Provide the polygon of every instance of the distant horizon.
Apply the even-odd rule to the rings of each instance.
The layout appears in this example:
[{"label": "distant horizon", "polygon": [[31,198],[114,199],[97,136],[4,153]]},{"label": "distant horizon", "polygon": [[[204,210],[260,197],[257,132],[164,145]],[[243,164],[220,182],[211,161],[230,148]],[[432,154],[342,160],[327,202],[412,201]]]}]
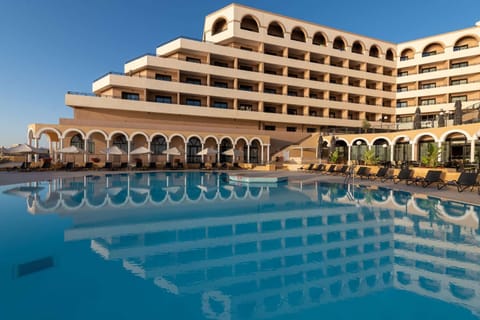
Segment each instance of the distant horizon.
[{"label": "distant horizon", "polygon": [[[147,52],[154,52],[156,47],[179,37],[202,39],[204,17],[232,3],[224,0],[202,2],[190,0],[164,5],[160,2],[152,0],[141,0],[134,2],[123,0],[107,0],[99,2],[94,0],[76,1],[47,0],[42,2],[33,2],[26,0],[16,0],[1,4],[2,11],[6,13],[0,22],[0,34],[3,46],[0,57],[0,66],[2,73],[0,84],[3,93],[0,97],[0,110],[3,115],[0,119],[0,146],[9,147],[13,144],[27,143],[27,126],[32,123],[58,124],[60,118],[73,118],[72,108],[65,106],[64,97],[68,91],[91,93],[93,81],[105,73],[122,71],[126,62]],[[279,1],[268,0],[262,1],[247,0],[235,2],[243,5],[340,30],[397,44],[472,27],[480,21],[480,0],[457,0],[453,6],[448,0],[435,1],[435,5],[425,2],[406,0],[394,8],[384,1],[374,0],[361,2],[342,0],[332,3],[321,3],[299,0],[293,5]],[[47,139],[42,137],[43,147]]]}]

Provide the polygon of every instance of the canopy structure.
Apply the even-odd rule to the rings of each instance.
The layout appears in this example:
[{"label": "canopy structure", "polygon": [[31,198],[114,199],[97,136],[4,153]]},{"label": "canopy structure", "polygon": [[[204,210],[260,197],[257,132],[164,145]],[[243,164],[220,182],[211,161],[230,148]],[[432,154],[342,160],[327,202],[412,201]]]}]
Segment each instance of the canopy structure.
[{"label": "canopy structure", "polygon": [[130,154],[133,155],[139,155],[150,154],[153,152],[147,148],[143,146],[138,148],[137,148],[131,151]]},{"label": "canopy structure", "polygon": [[12,147],[6,149],[3,151],[7,154],[16,155],[25,155],[25,160],[27,163],[28,159],[28,155],[37,154],[43,154],[48,153],[48,150],[41,148],[37,148],[32,146],[28,144],[19,144]]},{"label": "canopy structure", "polygon": [[162,152],[162,154],[171,155],[181,155],[180,151],[175,147],[174,147],[167,149]]},{"label": "canopy structure", "polygon": [[58,153],[65,154],[82,154],[86,152],[83,149],[79,148],[76,146],[70,146],[68,147],[67,147],[57,150]]},{"label": "canopy structure", "polygon": [[223,152],[222,151],[222,155],[231,156],[235,156],[235,157],[243,155],[243,151],[236,149],[232,148],[227,150]]},{"label": "canopy structure", "polygon": [[112,147],[99,151],[103,154],[112,155],[122,155],[126,153],[118,147],[117,146],[112,146]]},{"label": "canopy structure", "polygon": [[212,148],[205,148],[203,149],[195,155],[216,155],[218,153],[217,150],[216,150]]}]

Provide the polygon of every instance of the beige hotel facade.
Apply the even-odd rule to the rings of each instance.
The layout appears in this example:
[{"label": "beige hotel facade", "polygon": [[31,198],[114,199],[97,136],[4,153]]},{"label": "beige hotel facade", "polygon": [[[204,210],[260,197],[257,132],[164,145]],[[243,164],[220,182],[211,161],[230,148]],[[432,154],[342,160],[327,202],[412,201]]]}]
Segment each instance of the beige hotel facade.
[{"label": "beige hotel facade", "polygon": [[[73,109],[73,119],[59,119],[59,124],[31,124],[28,128],[28,137],[31,143],[38,143],[40,139],[49,139],[52,155],[58,149],[73,145],[83,148],[88,152],[75,161],[87,161],[96,156],[107,162],[109,156],[100,154],[101,150],[116,145],[125,151],[123,161],[133,161],[132,150],[143,146],[153,151],[147,160],[159,163],[170,161],[162,151],[176,146],[179,151],[178,160],[190,165],[206,161],[263,164],[282,157],[318,153],[317,143],[320,135],[328,148],[332,135],[342,152],[342,159],[347,162],[355,158],[355,147],[379,148],[386,160],[419,160],[428,143],[435,143],[443,148],[442,161],[458,160],[478,162],[480,146],[478,121],[480,101],[480,25],[397,44],[344,31],[236,4],[232,4],[206,16],[202,40],[178,38],[158,46],[154,54],[146,54],[126,62],[122,72],[109,72],[92,83],[93,93],[68,92],[65,97],[66,105]],[[454,104],[457,100],[462,102],[462,125],[454,125]],[[413,130],[414,113],[418,108],[421,113],[420,129]],[[205,148],[217,149],[217,154],[209,157],[197,154]],[[237,160],[222,154],[230,148],[238,149]],[[369,125],[368,134],[364,129]]]}]

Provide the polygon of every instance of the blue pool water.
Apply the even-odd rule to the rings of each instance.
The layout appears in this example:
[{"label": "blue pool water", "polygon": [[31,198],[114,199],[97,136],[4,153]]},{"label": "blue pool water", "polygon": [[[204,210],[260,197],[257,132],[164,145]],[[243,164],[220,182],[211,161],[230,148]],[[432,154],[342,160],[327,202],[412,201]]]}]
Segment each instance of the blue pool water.
[{"label": "blue pool water", "polygon": [[290,182],[278,184],[230,184],[224,175],[213,173],[158,172],[81,177],[2,187],[0,196],[0,319],[343,319],[480,319],[480,256],[479,207],[381,188],[375,189],[337,184]]}]

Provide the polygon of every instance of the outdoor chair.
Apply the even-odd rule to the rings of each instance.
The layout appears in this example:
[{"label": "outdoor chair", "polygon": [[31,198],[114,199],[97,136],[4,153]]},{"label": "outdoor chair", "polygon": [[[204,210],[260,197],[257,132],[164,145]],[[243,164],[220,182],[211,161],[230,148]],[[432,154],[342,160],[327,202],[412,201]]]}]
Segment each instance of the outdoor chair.
[{"label": "outdoor chair", "polygon": [[382,182],[384,182],[391,179],[392,180],[394,184],[398,184],[400,181],[404,181],[408,184],[409,180],[410,182],[412,178],[413,171],[412,169],[404,168],[405,169],[401,169],[399,173],[396,175],[391,175],[387,176],[382,179]]},{"label": "outdoor chair", "polygon": [[101,169],[108,170],[112,170],[113,168],[113,163],[111,162],[105,162],[105,164],[103,168]]},{"label": "outdoor chair", "polygon": [[369,179],[376,180],[374,179],[380,178],[382,182],[386,181],[384,179],[386,178],[390,170],[389,168],[383,167],[381,169],[380,167],[376,173],[369,173],[367,177]]},{"label": "outdoor chair", "polygon": [[166,162],[164,168],[165,169],[172,169],[172,163],[170,162]]},{"label": "outdoor chair", "polygon": [[313,163],[309,163],[311,164],[306,164],[299,168],[297,169],[300,170],[309,171],[313,169],[314,165]]},{"label": "outdoor chair", "polygon": [[335,170],[336,165],[334,164],[332,164],[332,166],[331,164],[327,170],[325,170],[325,174],[332,174],[336,171]]},{"label": "outdoor chair", "polygon": [[203,162],[201,162],[199,166],[199,169],[206,169],[205,163]]},{"label": "outdoor chair", "polygon": [[355,174],[357,176],[361,178],[361,179],[369,177],[370,169],[371,168],[364,166],[359,167],[359,168]]},{"label": "outdoor chair", "polygon": [[143,163],[140,159],[140,161],[136,161],[135,165],[135,169],[139,170],[143,169]]},{"label": "outdoor chair", "polygon": [[419,184],[424,188],[428,187],[430,184],[444,181],[441,179],[442,171],[440,170],[428,170],[427,174],[423,177],[416,177],[413,179],[409,181],[407,181],[407,184],[412,184],[419,185]]},{"label": "outdoor chair", "polygon": [[128,169],[128,162],[121,162],[120,165],[119,169],[122,170]]},{"label": "outdoor chair", "polygon": [[342,165],[341,167],[336,170],[335,169],[333,173],[331,174],[336,175],[345,175],[347,173],[347,169],[350,167],[347,165]]},{"label": "outdoor chair", "polygon": [[452,185],[457,187],[458,192],[463,192],[466,188],[471,188],[471,191],[473,191],[474,187],[479,184],[477,182],[478,177],[478,173],[472,172],[461,172],[461,173],[457,180],[443,181],[438,183],[437,186],[438,190],[442,189],[443,188],[448,185]]},{"label": "outdoor chair", "polygon": [[153,170],[157,169],[157,167],[156,162],[149,162],[148,170],[149,169]]},{"label": "outdoor chair", "polygon": [[67,163],[64,168],[65,170],[69,171],[74,169],[74,163],[72,162],[67,162]]},{"label": "outdoor chair", "polygon": [[86,162],[84,168],[84,169],[88,170],[92,170],[93,168],[93,162]]},{"label": "outdoor chair", "polygon": [[311,171],[315,172],[325,172],[326,168],[325,164],[319,164],[319,165]]}]

